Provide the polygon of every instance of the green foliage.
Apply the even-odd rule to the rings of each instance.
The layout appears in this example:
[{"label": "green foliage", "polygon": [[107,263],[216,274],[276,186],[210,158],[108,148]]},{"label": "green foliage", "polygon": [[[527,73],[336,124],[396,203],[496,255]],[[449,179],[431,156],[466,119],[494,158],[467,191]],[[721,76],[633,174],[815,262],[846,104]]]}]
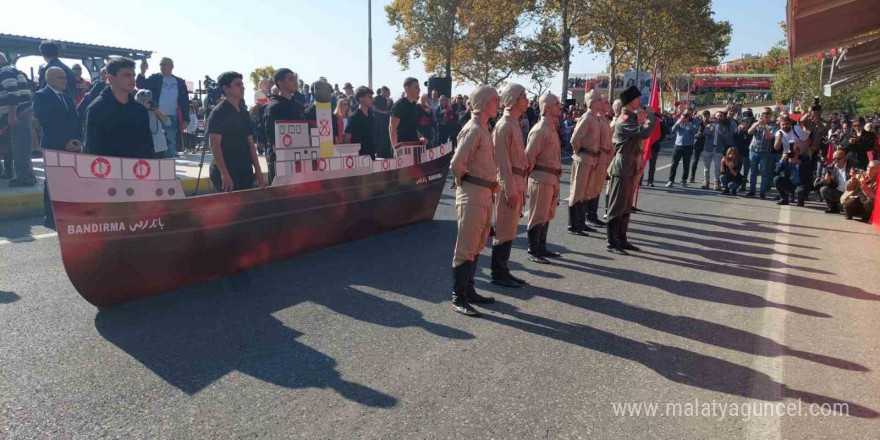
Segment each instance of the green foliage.
[{"label": "green foliage", "polygon": [[862,115],[880,114],[880,76],[875,76],[863,87],[859,89],[856,95],[857,112]]},{"label": "green foliage", "polygon": [[260,80],[265,79],[273,79],[276,69],[272,66],[266,66],[257,68],[250,73],[250,78],[254,84],[254,88],[257,89],[259,85]]}]

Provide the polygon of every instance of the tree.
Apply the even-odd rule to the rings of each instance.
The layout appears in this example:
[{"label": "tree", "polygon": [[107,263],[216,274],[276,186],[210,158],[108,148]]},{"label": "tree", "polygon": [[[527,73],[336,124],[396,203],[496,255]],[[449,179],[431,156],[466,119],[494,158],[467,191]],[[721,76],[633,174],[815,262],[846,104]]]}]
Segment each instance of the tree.
[{"label": "tree", "polygon": [[785,65],[778,69],[772,85],[773,92],[777,99],[784,102],[799,101],[804,105],[808,105],[812,101],[813,97],[821,95],[821,88],[819,82],[820,60],[812,60],[808,62],[801,60],[795,60],[792,65]]},{"label": "tree", "polygon": [[392,51],[403,68],[408,68],[411,59],[420,58],[424,60],[425,70],[429,72],[442,72],[459,82],[467,82],[497,86],[513,75],[528,75],[537,70],[558,65],[559,58],[556,46],[547,43],[550,37],[540,26],[538,32],[528,33],[535,9],[533,0],[395,0],[386,7],[388,22],[397,28],[398,32]]},{"label": "tree", "polygon": [[573,32],[577,37],[580,44],[589,44],[597,52],[607,52],[609,59],[609,100],[614,101],[614,84],[618,67],[628,67],[634,60],[634,54],[627,45],[627,41],[634,41],[635,36],[632,24],[632,13],[637,3],[633,0],[591,0],[583,12],[577,18],[573,26]]},{"label": "tree", "polygon": [[858,113],[863,115],[880,114],[880,76],[876,76],[866,81],[865,87],[861,87],[857,93],[856,102],[858,106],[857,109]]},{"label": "tree", "polygon": [[272,66],[266,66],[257,68],[249,74],[252,81],[255,89],[259,89],[259,82],[263,79],[273,79],[276,69]]},{"label": "tree", "polygon": [[562,87],[560,99],[566,99],[568,92],[568,82],[570,71],[571,58],[575,43],[579,42],[574,37],[576,26],[584,26],[588,24],[583,18],[589,6],[590,0],[544,0],[540,2],[539,9],[544,19],[542,23],[543,31],[551,35],[557,35],[558,51],[562,68]]}]

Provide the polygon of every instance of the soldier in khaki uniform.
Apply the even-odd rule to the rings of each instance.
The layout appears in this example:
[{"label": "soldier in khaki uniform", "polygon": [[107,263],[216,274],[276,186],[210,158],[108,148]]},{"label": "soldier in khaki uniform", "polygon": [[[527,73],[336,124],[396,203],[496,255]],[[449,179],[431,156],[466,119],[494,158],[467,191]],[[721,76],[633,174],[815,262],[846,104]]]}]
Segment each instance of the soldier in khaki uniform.
[{"label": "soldier in khaki uniform", "polygon": [[454,252],[452,308],[455,312],[474,317],[481,316],[469,303],[493,303],[495,299],[478,295],[474,287],[474,277],[480,252],[484,247],[489,234],[493,212],[493,201],[498,185],[496,181],[497,169],[494,156],[494,148],[488,126],[488,119],[496,114],[499,106],[499,95],[493,87],[479,86],[471,92],[472,116],[459,133],[457,138],[458,144],[451,162],[451,169],[456,185],[456,208],[458,220],[458,233]]},{"label": "soldier in khaki uniform", "polygon": [[622,113],[616,120],[612,140],[616,154],[607,170],[611,177],[609,219],[607,227],[608,251],[616,254],[627,255],[626,250],[639,250],[634,246],[628,243],[626,237],[630,214],[632,208],[635,188],[643,159],[641,153],[641,143],[651,135],[656,118],[653,112],[646,112],[641,105],[641,94],[637,88],[633,86],[621,92],[620,97],[623,107]]},{"label": "soldier in khaki uniform", "polygon": [[608,119],[609,114],[613,114],[609,103],[603,99],[602,103],[602,107],[599,113],[601,122],[600,127],[600,153],[595,170],[591,175],[586,191],[588,200],[584,203],[586,223],[592,227],[605,227],[605,223],[600,220],[597,215],[599,202],[599,197],[607,176],[607,169],[614,156],[614,152],[611,139],[612,135],[611,126]]},{"label": "soldier in khaki uniform", "polygon": [[505,110],[495,127],[493,133],[493,140],[500,187],[500,193],[495,202],[495,235],[493,239],[491,282],[500,286],[516,288],[527,283],[511,274],[507,266],[526,195],[526,180],[528,166],[519,119],[529,105],[524,86],[509,82],[501,91],[501,104]]},{"label": "soldier in khaki uniform", "polygon": [[546,243],[550,220],[554,218],[559,198],[561,169],[561,160],[560,141],[557,130],[557,121],[561,111],[559,99],[550,92],[539,98],[539,105],[542,118],[530,131],[526,150],[530,171],[528,184],[529,198],[529,212],[528,229],[529,247],[528,252],[530,261],[546,264],[551,263],[544,257],[559,257],[560,254],[547,250]]},{"label": "soldier in khaki uniform", "polygon": [[602,127],[605,123],[604,117],[601,116],[604,106],[601,94],[594,90],[586,96],[587,112],[579,118],[572,135],[571,142],[573,152],[572,157],[571,179],[569,187],[570,191],[568,202],[569,206],[569,223],[568,230],[573,234],[586,236],[586,231],[594,232],[596,231],[586,224],[586,203],[588,199],[588,187],[593,175],[596,174],[600,156]]}]

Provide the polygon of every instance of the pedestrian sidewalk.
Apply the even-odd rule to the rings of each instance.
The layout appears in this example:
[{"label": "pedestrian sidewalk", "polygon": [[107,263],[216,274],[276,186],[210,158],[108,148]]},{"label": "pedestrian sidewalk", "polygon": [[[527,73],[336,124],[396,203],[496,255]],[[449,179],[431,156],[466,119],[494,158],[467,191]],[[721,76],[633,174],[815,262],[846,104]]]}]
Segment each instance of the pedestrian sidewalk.
[{"label": "pedestrian sidewalk", "polygon": [[[38,182],[36,186],[23,188],[9,188],[9,180],[0,180],[0,220],[4,220],[43,215],[43,190],[45,179],[45,173],[42,156],[33,160],[34,169]],[[201,158],[201,153],[197,154],[185,154],[177,158],[176,169],[177,178],[181,181],[182,187],[188,196],[195,194],[197,178],[199,174],[199,165]],[[198,189],[200,195],[214,192],[208,177],[209,167],[212,161],[212,155],[208,152],[205,157]],[[266,168],[265,157],[260,157],[261,167],[265,174]]]}]

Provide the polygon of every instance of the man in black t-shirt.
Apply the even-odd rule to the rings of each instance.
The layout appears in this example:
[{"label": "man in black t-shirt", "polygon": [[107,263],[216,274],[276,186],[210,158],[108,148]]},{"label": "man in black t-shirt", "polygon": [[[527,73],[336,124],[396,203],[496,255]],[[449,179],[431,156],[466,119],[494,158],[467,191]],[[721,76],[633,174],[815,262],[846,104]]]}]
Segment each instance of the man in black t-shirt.
[{"label": "man in black t-shirt", "polygon": [[373,132],[374,116],[372,110],[373,101],[372,92],[369,88],[362,86],[357,89],[355,96],[357,100],[358,108],[350,117],[345,132],[345,143],[360,143],[361,147],[359,153],[361,155],[370,155],[374,160],[376,151],[373,142]]},{"label": "man in black t-shirt", "polygon": [[418,132],[419,112],[419,106],[418,101],[420,94],[420,88],[417,78],[408,77],[404,82],[405,96],[397,100],[394,104],[391,111],[391,118],[389,126],[389,134],[392,146],[393,147],[402,142],[421,142],[425,145],[426,141]]},{"label": "man in black t-shirt", "polygon": [[210,178],[216,191],[229,192],[253,188],[255,174],[260,188],[265,186],[253,138],[253,127],[248,111],[243,104],[244,88],[242,75],[236,72],[224,72],[218,78],[217,82],[226,99],[212,110],[207,122],[209,137],[209,144],[214,158],[210,170]]}]

